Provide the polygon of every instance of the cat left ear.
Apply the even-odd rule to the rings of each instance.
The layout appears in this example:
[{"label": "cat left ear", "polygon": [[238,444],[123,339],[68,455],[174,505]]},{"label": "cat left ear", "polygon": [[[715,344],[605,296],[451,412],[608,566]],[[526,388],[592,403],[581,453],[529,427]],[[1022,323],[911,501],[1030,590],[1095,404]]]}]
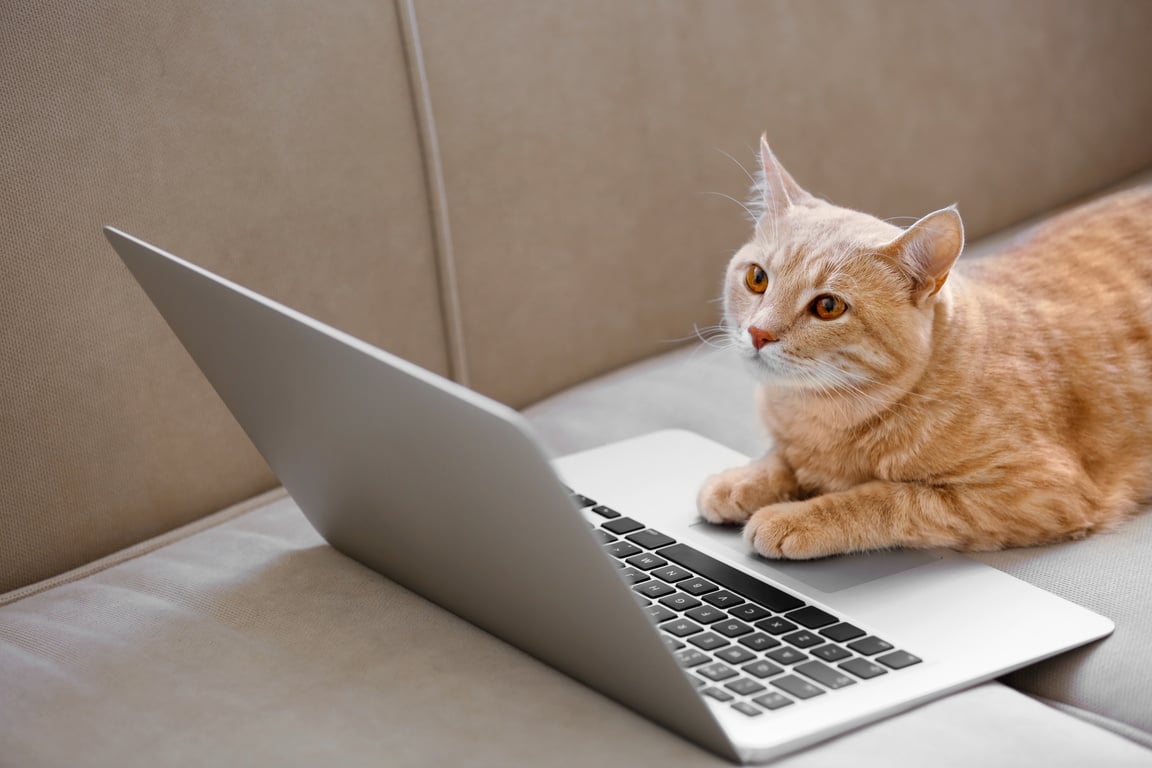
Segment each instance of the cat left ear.
[{"label": "cat left ear", "polygon": [[899,262],[915,281],[915,295],[918,303],[936,295],[943,286],[952,267],[962,251],[964,244],[964,233],[962,221],[955,204],[922,217],[882,250]]},{"label": "cat left ear", "polygon": [[768,144],[766,134],[761,136],[760,149],[761,177],[758,181],[758,185],[766,215],[775,218],[781,216],[793,205],[809,200],[812,196],[799,185],[777,159]]}]

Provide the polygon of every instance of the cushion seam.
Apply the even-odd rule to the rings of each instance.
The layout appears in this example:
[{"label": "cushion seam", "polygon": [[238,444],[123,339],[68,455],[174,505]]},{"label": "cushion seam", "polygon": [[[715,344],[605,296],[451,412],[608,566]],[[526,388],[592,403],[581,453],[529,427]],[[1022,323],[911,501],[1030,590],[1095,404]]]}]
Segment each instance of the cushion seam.
[{"label": "cushion seam", "polygon": [[272,502],[288,496],[287,491],[282,487],[277,487],[157,536],[123,549],[60,574],[0,595],[0,607],[8,605],[66,584],[75,582],[125,562],[135,559],[219,525]]}]

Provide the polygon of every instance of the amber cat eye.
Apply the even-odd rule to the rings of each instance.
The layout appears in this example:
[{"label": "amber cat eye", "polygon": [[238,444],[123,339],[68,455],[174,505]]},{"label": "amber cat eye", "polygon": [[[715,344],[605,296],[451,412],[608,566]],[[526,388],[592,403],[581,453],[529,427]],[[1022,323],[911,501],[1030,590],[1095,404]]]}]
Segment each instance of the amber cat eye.
[{"label": "amber cat eye", "polygon": [[760,266],[753,265],[748,268],[745,278],[747,287],[752,291],[759,294],[764,293],[768,285],[768,278],[766,273]]},{"label": "amber cat eye", "polygon": [[810,306],[812,313],[819,318],[823,320],[831,320],[840,317],[847,309],[847,305],[841,298],[828,294],[817,297]]}]

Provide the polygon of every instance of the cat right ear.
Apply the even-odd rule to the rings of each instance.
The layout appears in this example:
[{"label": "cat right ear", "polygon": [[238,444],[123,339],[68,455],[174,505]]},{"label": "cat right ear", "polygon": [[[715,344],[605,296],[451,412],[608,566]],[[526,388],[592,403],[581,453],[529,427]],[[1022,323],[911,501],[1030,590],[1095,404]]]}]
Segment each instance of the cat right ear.
[{"label": "cat right ear", "polygon": [[757,188],[765,215],[774,218],[781,216],[793,205],[809,200],[813,197],[802,188],[797,183],[780,163],[770,148],[764,133],[760,142],[760,176],[757,180]]},{"label": "cat right ear", "polygon": [[882,249],[884,254],[898,263],[913,279],[915,298],[918,304],[936,295],[943,286],[951,269],[964,247],[964,233],[962,221],[956,206],[952,205],[923,217],[908,228],[897,238]]}]

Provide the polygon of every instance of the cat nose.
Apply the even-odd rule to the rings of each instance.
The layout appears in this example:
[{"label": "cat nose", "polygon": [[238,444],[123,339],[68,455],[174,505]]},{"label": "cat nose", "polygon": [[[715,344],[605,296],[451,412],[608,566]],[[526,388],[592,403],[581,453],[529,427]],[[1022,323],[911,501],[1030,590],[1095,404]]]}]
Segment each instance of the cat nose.
[{"label": "cat nose", "polygon": [[753,344],[756,350],[759,350],[768,344],[779,340],[774,336],[771,331],[753,326],[749,326],[748,330]]}]

